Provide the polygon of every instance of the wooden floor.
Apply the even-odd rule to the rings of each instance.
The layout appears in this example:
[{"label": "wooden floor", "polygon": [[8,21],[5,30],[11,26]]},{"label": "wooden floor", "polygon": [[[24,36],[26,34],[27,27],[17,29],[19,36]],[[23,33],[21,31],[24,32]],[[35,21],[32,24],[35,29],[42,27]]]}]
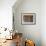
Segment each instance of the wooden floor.
[{"label": "wooden floor", "polygon": [[6,40],[6,42],[5,42],[1,45],[0,46],[16,46],[15,41],[15,39],[11,40]]}]

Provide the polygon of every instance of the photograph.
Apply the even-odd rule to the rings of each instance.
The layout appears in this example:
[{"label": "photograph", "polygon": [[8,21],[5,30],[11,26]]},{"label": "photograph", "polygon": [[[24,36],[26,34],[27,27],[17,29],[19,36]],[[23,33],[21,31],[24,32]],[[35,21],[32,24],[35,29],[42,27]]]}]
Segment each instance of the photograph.
[{"label": "photograph", "polygon": [[21,16],[21,24],[28,25],[32,25],[36,24],[36,13],[22,13]]}]

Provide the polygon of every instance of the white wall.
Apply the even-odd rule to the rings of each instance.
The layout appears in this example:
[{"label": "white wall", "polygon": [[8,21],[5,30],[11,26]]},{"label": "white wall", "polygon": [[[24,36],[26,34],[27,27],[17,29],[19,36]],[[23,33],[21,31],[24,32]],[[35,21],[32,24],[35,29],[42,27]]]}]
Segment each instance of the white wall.
[{"label": "white wall", "polygon": [[6,27],[10,29],[12,28],[12,7],[16,1],[17,0],[0,0],[0,27]]},{"label": "white wall", "polygon": [[[41,46],[41,21],[40,23],[41,19],[41,1],[39,0],[23,0],[23,3],[22,1],[21,5],[18,6],[14,13],[15,21],[15,29],[19,30],[18,31],[23,33],[25,38],[28,37],[26,38],[31,39],[35,41],[36,45],[37,46]],[[23,12],[27,12],[36,13],[36,25],[22,25],[21,22],[21,13]]]},{"label": "white wall", "polygon": [[42,46],[46,46],[46,0],[42,0],[41,3],[41,37],[42,39],[41,38],[42,42]]}]

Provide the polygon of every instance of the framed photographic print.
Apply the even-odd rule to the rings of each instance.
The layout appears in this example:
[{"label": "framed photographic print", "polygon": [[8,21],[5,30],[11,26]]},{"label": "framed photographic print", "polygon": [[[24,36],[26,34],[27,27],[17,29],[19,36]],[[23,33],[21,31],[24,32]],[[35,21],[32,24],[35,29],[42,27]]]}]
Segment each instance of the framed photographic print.
[{"label": "framed photographic print", "polygon": [[30,25],[35,24],[36,24],[36,13],[22,13],[21,16],[21,24],[32,24]]}]

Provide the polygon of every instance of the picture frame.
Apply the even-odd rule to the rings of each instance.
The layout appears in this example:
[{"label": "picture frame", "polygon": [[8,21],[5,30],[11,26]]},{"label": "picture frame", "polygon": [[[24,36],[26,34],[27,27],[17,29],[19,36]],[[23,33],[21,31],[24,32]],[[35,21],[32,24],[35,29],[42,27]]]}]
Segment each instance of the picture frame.
[{"label": "picture frame", "polygon": [[21,13],[21,24],[28,25],[32,25],[36,24],[36,13]]}]

